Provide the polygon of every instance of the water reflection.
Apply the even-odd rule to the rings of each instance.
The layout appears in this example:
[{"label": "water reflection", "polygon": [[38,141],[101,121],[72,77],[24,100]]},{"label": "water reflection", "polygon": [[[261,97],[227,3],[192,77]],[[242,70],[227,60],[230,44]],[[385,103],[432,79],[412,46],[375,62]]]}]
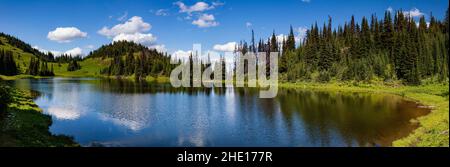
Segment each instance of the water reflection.
[{"label": "water reflection", "polygon": [[334,145],[332,137],[339,137],[344,142],[346,146],[361,145],[359,146],[388,145],[394,140],[408,134],[414,127],[407,121],[428,112],[422,109],[418,109],[416,103],[402,100],[399,96],[362,93],[321,92],[313,92],[289,90],[287,93],[279,96],[283,113],[286,119],[291,119],[295,114],[299,117],[312,143],[317,143],[323,146]]},{"label": "water reflection", "polygon": [[415,127],[409,120],[427,113],[426,109],[417,107],[416,103],[405,101],[397,96],[381,94],[330,92],[318,92],[295,90],[290,89],[280,90],[278,96],[273,99],[259,99],[259,90],[248,88],[174,88],[167,84],[160,84],[138,83],[120,80],[109,80],[82,78],[72,79],[60,78],[34,80],[29,78],[12,82],[17,87],[35,90],[40,92],[40,96],[34,101],[48,114],[54,118],[53,124],[50,129],[52,133],[71,135],[80,143],[86,146],[98,145],[111,146],[373,146],[377,145],[388,146],[393,140],[405,136]]},{"label": "water reflection", "polygon": [[47,110],[48,113],[53,116],[57,119],[62,120],[73,120],[78,119],[81,115],[81,113],[79,111],[72,108],[63,108],[50,106]]}]

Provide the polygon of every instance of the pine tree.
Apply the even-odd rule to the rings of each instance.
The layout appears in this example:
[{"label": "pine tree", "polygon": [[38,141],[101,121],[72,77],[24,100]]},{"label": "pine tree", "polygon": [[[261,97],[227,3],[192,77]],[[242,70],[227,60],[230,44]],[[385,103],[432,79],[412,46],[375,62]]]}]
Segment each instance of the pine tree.
[{"label": "pine tree", "polygon": [[288,37],[286,41],[286,51],[291,51],[295,50],[296,45],[295,42],[295,37],[294,32],[292,27],[291,25],[290,30]]}]

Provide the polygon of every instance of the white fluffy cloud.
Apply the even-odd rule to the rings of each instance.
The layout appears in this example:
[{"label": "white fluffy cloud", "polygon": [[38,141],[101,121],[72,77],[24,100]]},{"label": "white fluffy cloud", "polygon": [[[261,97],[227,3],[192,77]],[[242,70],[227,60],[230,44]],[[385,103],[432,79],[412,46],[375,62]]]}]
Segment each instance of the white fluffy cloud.
[{"label": "white fluffy cloud", "polygon": [[167,50],[165,46],[166,45],[150,45],[152,46],[148,46],[148,48],[155,49],[159,52],[167,52]]},{"label": "white fluffy cloud", "polygon": [[151,34],[133,33],[135,34],[125,34],[123,33],[118,35],[113,38],[113,41],[131,41],[133,42],[142,44],[148,46],[152,45],[156,41],[156,37],[155,37]]},{"label": "white fluffy cloud", "polygon": [[132,34],[145,32],[150,30],[152,26],[150,24],[143,21],[142,17],[136,16],[134,16],[124,23],[115,25],[111,28],[105,27],[98,31],[99,34],[106,36],[110,38],[116,36],[120,34]]},{"label": "white fluffy cloud", "polygon": [[193,21],[192,24],[195,25],[196,25],[201,28],[214,27],[219,25],[219,23],[215,21],[215,19],[214,15],[210,14],[202,14],[198,19]]},{"label": "white fluffy cloud", "polygon": [[137,16],[133,16],[132,18],[123,23],[115,25],[111,28],[105,27],[98,31],[98,33],[112,39],[113,42],[120,41],[129,41],[141,44],[150,48],[154,48],[162,52],[166,51],[165,46],[163,45],[157,45],[156,42],[157,38],[151,33],[147,33],[152,27],[150,23],[145,22],[141,17]]},{"label": "white fluffy cloud", "polygon": [[235,49],[237,45],[237,43],[235,42],[229,42],[225,44],[217,44],[213,46],[213,49],[216,51],[227,52],[231,52],[235,51]]},{"label": "white fluffy cloud", "polygon": [[82,49],[78,47],[71,49],[66,51],[65,53],[64,51],[64,54],[74,56],[82,55]]},{"label": "white fluffy cloud", "polygon": [[48,51],[44,49],[40,48],[41,47],[34,45],[36,46],[31,47],[38,50],[41,52],[46,53],[48,52]]},{"label": "white fluffy cloud", "polygon": [[[288,39],[288,35],[280,34],[275,36],[277,37],[276,38],[278,43],[282,43],[284,38],[285,41],[286,40]],[[296,43],[300,42],[300,37],[298,36],[294,36],[295,41]]]},{"label": "white fluffy cloud", "polygon": [[179,7],[179,12],[182,13],[186,13],[190,14],[194,12],[201,12],[213,9],[217,6],[220,6],[224,4],[222,3],[218,3],[216,2],[211,4],[211,5],[207,3],[203,2],[198,2],[191,6],[187,6],[187,5],[180,1],[173,3]]},{"label": "white fluffy cloud", "polygon": [[61,43],[65,43],[70,42],[75,39],[78,38],[82,38],[87,37],[87,33],[85,32],[80,31],[78,28],[74,27],[59,27],[54,30],[49,32],[47,36],[47,38],[53,41],[56,41]]},{"label": "white fluffy cloud", "polygon": [[296,39],[296,43],[297,42],[301,41],[306,37],[308,29],[307,27],[299,27],[297,30],[298,36],[298,40],[300,41],[297,41],[297,37]]},{"label": "white fluffy cloud", "polygon": [[405,14],[410,16],[413,17],[418,17],[424,15],[424,13],[422,13],[419,9],[415,8],[413,8],[409,11],[405,12]]},{"label": "white fluffy cloud", "polygon": [[221,2],[213,2],[209,4],[205,2],[197,2],[191,6],[189,6],[184,3],[180,1],[174,3],[174,5],[178,6],[180,14],[181,13],[185,13],[188,15],[183,19],[190,20],[194,17],[198,18],[190,23],[197,26],[200,28],[214,27],[219,25],[219,22],[216,21],[214,15],[210,14],[206,14],[202,12],[214,9],[219,6],[221,6],[225,4]]},{"label": "white fluffy cloud", "polygon": [[189,51],[178,50],[173,53],[172,54],[172,58],[178,60],[187,60],[192,53],[193,52],[189,50]]},{"label": "white fluffy cloud", "polygon": [[307,3],[311,2],[311,0],[300,0],[303,2]]},{"label": "white fluffy cloud", "polygon": [[278,34],[280,35],[276,35],[276,38],[278,43],[282,43],[284,41],[282,40],[286,40],[288,37],[289,36],[282,34]]}]

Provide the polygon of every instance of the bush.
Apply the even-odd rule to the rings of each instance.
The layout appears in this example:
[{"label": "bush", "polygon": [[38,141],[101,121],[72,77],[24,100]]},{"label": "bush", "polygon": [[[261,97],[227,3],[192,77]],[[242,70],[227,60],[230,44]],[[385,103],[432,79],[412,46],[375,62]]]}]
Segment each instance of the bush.
[{"label": "bush", "polygon": [[12,100],[11,93],[12,89],[9,86],[3,85],[0,84],[0,109],[4,109],[8,106],[6,105],[9,104]]}]

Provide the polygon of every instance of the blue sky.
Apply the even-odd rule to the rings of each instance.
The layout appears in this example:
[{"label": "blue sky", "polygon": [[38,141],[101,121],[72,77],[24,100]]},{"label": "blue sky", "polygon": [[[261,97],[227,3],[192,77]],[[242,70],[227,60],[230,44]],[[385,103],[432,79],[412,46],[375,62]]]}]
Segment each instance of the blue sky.
[{"label": "blue sky", "polygon": [[370,16],[373,12],[381,17],[386,9],[411,11],[412,14],[430,16],[431,11],[439,20],[443,18],[448,6],[448,0],[366,0],[362,1],[350,0],[288,0],[276,1],[248,0],[210,0],[200,1],[186,0],[180,1],[158,0],[72,0],[68,1],[46,0],[0,0],[0,31],[13,35],[43,50],[73,53],[86,53],[114,40],[131,40],[172,53],[192,50],[192,43],[201,43],[204,50],[227,51],[233,43],[242,40],[250,41],[251,29],[254,29],[256,38],[267,38],[275,29],[276,35],[287,34],[290,24],[294,27],[299,38],[304,30],[316,21],[321,25],[327,20],[328,15],[332,16],[334,25],[342,24],[353,15],[359,20],[363,16]]}]

